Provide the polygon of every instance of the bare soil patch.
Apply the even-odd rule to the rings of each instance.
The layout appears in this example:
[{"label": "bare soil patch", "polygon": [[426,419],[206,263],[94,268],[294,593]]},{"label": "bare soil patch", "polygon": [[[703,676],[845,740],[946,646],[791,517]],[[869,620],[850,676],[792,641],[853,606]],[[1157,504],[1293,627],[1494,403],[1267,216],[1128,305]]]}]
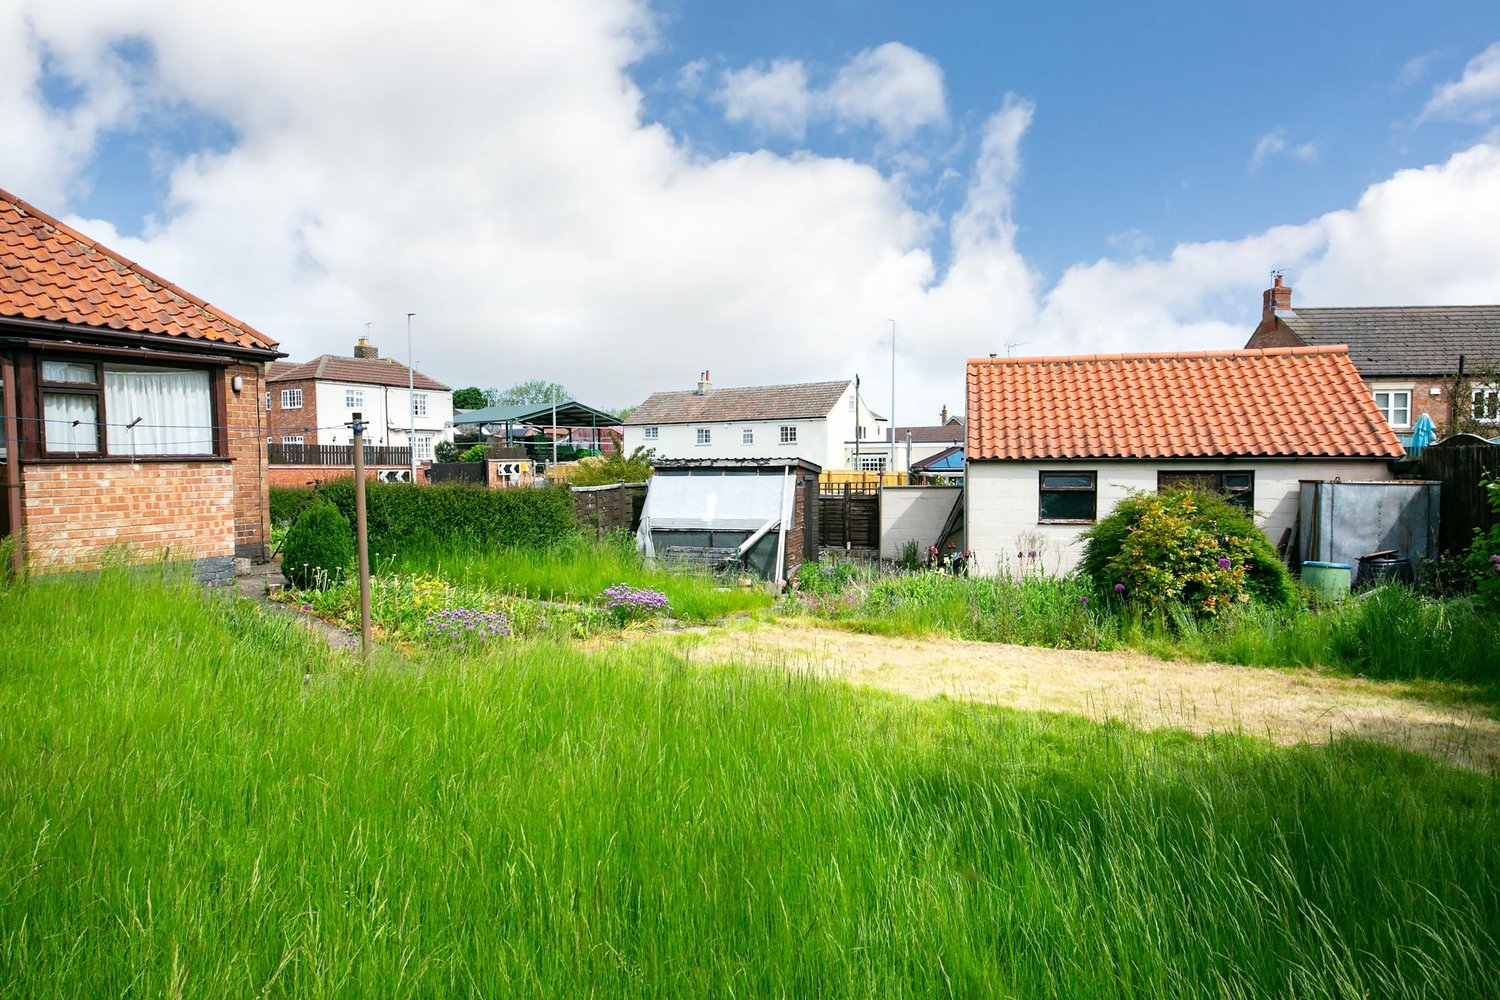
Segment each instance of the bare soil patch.
[{"label": "bare soil patch", "polygon": [[1235,733],[1262,737],[1279,744],[1320,743],[1344,736],[1361,737],[1421,753],[1445,763],[1483,771],[1500,771],[1500,723],[1473,706],[1440,704],[1416,698],[1397,684],[1331,676],[1310,670],[1278,670],[1211,663],[1168,661],[1129,651],[1075,651],[941,639],[915,640],[856,634],[799,622],[784,621],[701,630],[684,644],[685,656],[704,662],[728,662],[805,672],[920,698],[943,697],[991,703],[1022,709],[1070,713],[1098,720],[1117,720],[1142,728],[1176,728],[1198,733]]}]

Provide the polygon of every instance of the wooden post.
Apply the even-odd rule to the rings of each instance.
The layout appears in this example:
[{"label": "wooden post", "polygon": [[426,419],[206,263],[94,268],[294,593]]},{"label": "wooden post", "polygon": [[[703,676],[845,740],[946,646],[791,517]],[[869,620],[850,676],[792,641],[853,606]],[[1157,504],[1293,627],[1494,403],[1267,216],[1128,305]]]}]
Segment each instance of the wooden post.
[{"label": "wooden post", "polygon": [[360,632],[362,656],[368,660],[371,643],[371,607],[367,531],[365,466],[364,459],[363,425],[360,413],[355,412],[351,426],[353,433],[353,461],[355,482],[356,533],[358,577],[360,608]]},{"label": "wooden post", "polygon": [[851,535],[851,483],[846,480],[843,485],[842,512],[842,529],[847,551],[852,547]]},{"label": "wooden post", "polygon": [[7,447],[4,482],[4,500],[12,543],[12,572],[18,580],[24,573],[24,540],[22,519],[20,463],[21,435],[17,409],[18,389],[15,376],[15,366],[9,358],[0,358],[0,380],[4,403],[2,419]]}]

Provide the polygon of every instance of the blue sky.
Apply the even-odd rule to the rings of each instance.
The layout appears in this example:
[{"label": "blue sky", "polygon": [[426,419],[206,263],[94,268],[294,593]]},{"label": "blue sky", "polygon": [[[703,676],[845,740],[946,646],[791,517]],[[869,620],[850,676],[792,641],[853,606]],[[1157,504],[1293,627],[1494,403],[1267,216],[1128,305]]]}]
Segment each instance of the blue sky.
[{"label": "blue sky", "polygon": [[0,6],[0,184],[275,335],[295,359],[347,348],[370,321],[378,341],[403,340],[404,313],[416,311],[423,370],[460,385],[555,377],[602,405],[622,405],[714,369],[722,385],[815,380],[858,373],[884,399],[890,318],[903,330],[899,406],[918,413],[961,406],[962,359],[1018,343],[1026,354],[1238,346],[1254,324],[1269,269],[1285,268],[1303,304],[1500,302],[1500,4],[1286,4],[1026,4],[639,0],[459,1],[415,6],[344,0],[270,0],[231,9],[184,0],[23,0]]}]

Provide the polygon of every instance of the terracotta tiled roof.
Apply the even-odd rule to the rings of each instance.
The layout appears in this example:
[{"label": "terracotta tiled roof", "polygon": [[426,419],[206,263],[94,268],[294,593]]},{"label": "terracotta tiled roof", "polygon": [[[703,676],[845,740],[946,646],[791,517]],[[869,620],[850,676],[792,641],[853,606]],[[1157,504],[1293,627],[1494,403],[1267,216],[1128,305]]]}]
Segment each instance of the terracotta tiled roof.
[{"label": "terracotta tiled roof", "polygon": [[1204,458],[1239,457],[1401,457],[1404,452],[1342,346],[1200,353],[973,359],[967,363],[968,456],[970,460]]},{"label": "terracotta tiled roof", "polygon": [[1279,311],[1278,316],[1308,346],[1346,345],[1356,367],[1367,376],[1449,375],[1457,372],[1459,355],[1466,355],[1467,369],[1472,372],[1484,367],[1500,367],[1500,305],[1434,306],[1303,308]]},{"label": "terracotta tiled roof", "polygon": [[277,341],[85,236],[0,189],[0,318],[44,320],[119,331],[180,337],[274,351]]},{"label": "terracotta tiled roof", "polygon": [[630,426],[683,423],[727,422],[745,420],[806,419],[827,417],[852,384],[849,380],[842,381],[733,388],[714,388],[701,395],[694,391],[657,392],[651,395],[624,422]]},{"label": "terracotta tiled roof", "polygon": [[[408,368],[392,359],[380,358],[372,359],[356,358],[333,355],[322,355],[308,362],[275,369],[268,376],[267,383],[312,380],[406,388],[408,384]],[[451,388],[417,371],[414,377],[414,386],[423,390],[444,392]]]}]

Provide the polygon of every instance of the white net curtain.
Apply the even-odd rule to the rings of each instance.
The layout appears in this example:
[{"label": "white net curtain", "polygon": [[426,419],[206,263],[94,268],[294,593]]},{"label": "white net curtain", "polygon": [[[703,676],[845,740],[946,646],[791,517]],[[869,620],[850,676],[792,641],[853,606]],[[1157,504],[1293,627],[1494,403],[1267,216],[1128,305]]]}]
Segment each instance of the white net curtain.
[{"label": "white net curtain", "polygon": [[214,451],[213,415],[209,373],[205,371],[173,370],[107,365],[104,370],[104,396],[108,425],[106,429],[106,451],[113,456],[152,455],[208,455]]}]

